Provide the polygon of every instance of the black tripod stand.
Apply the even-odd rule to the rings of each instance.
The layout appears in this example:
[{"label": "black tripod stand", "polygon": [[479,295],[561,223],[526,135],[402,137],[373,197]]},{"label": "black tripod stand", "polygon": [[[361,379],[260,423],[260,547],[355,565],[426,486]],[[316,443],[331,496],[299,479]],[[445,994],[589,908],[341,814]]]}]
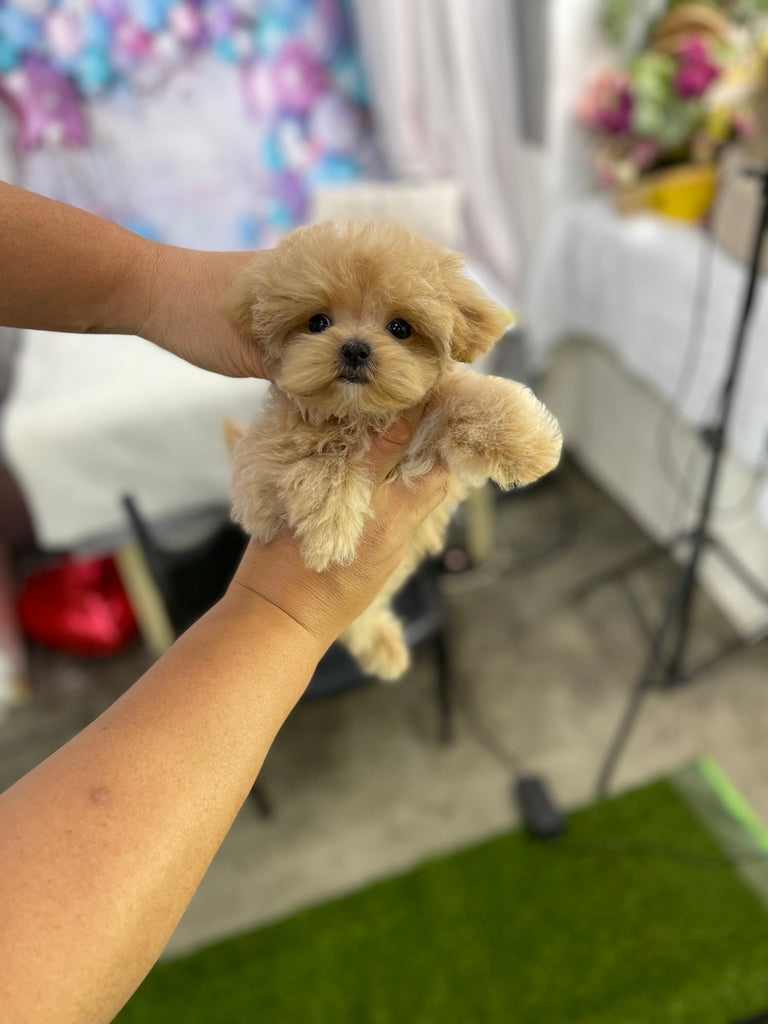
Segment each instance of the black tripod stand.
[{"label": "black tripod stand", "polygon": [[[648,639],[647,657],[600,771],[597,783],[598,796],[604,795],[646,693],[655,682],[666,688],[689,679],[751,642],[753,638],[740,637],[724,645],[716,652],[691,666],[685,665],[695,594],[698,567],[705,551],[710,550],[751,592],[768,604],[768,590],[709,530],[734,395],[755,295],[765,234],[768,227],[768,168],[750,170],[746,173],[761,180],[762,201],[758,226],[755,235],[749,274],[738,324],[732,346],[729,366],[721,392],[718,411],[714,422],[701,432],[709,451],[709,466],[694,529],[675,538],[664,548],[656,547],[589,580],[576,594],[582,597],[604,583],[615,581],[625,584],[633,608]],[[656,559],[668,554],[677,555],[681,549],[687,550],[660,622],[656,628],[651,629],[627,581],[629,574]]]}]

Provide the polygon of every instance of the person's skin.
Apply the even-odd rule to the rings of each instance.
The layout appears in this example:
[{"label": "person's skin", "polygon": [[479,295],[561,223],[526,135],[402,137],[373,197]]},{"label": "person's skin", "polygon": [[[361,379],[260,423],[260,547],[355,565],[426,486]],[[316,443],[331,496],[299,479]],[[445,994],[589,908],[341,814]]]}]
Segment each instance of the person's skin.
[{"label": "person's skin", "polygon": [[201,367],[232,377],[265,376],[253,343],[238,332],[220,310],[220,302],[237,273],[251,257],[247,252],[206,252],[163,245],[137,235],[99,217],[0,181],[0,323],[4,326],[70,332],[137,334]]},{"label": "person's skin", "polygon": [[[402,557],[413,530],[446,494],[446,472],[439,467],[412,488],[386,478],[403,455],[421,413],[414,409],[371,445],[371,469],[376,481],[371,519],[354,563],[318,574],[306,569],[294,538],[287,533],[262,546],[250,543],[226,595],[100,718],[0,796],[0,1021],[21,1024],[91,1024],[111,1020],[157,959],[249,791],[275,735],[307,685],[321,656],[346,624],[366,607]],[[50,329],[137,332],[203,366],[234,374],[261,372],[246,341],[230,329],[215,307],[242,263],[241,254],[205,254],[154,246],[94,217],[0,185],[0,322]],[[141,266],[152,255],[155,270]]]}]

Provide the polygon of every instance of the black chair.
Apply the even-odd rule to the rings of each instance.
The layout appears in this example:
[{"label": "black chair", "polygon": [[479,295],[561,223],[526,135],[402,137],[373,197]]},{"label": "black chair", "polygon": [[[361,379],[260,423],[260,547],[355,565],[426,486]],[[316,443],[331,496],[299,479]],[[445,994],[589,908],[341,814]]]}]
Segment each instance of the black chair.
[{"label": "black chair", "polygon": [[[223,595],[235,571],[247,541],[245,533],[229,520],[227,510],[222,510],[218,523],[200,540],[187,546],[178,547],[160,540],[140,512],[135,501],[127,495],[123,501],[134,535],[141,549],[151,576],[162,600],[175,635],[180,635]],[[435,563],[425,562],[397,594],[393,603],[395,611],[404,623],[406,642],[410,650],[430,644],[434,657],[439,741],[446,744],[452,737],[452,688],[450,676],[450,660],[444,611],[438,581],[438,569]],[[331,695],[371,680],[340,644],[334,644],[321,660],[302,699],[314,699]],[[270,812],[260,787],[251,792],[265,815]]]},{"label": "black chair", "polygon": [[160,595],[175,636],[179,636],[211,607],[224,593],[233,575],[247,541],[245,534],[236,525],[222,516],[204,538],[190,545],[178,547],[160,539],[151,529],[132,498],[127,496],[122,499],[134,536],[138,542],[153,581]]}]

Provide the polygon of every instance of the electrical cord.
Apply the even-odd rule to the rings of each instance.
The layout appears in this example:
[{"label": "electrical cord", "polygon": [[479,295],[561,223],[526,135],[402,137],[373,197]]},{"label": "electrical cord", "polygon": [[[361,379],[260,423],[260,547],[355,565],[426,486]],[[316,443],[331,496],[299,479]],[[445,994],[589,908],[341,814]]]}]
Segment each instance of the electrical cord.
[{"label": "electrical cord", "polygon": [[[653,680],[653,671],[663,651],[664,633],[668,622],[666,618],[654,637],[653,646],[649,648],[649,657],[642,675],[631,691],[626,706],[602,764],[597,783],[597,796],[604,796],[613,771],[635,725],[644,700]],[[744,340],[744,332],[759,268],[755,262],[760,254],[760,245],[765,239],[755,238],[757,245],[753,252],[753,261],[750,265],[749,291],[745,295],[742,306],[738,338],[739,346]],[[704,275],[701,260],[688,340],[682,363],[683,369],[688,370],[692,352],[692,345],[697,333],[699,311],[696,299],[704,281],[710,277],[710,267]],[[761,231],[765,230],[768,196],[768,172],[762,171],[759,176],[763,178],[761,217]],[[731,397],[730,391],[721,395],[717,423],[722,427]],[[668,615],[674,610],[678,592],[682,596],[686,583],[685,577],[681,577],[678,585],[680,589],[670,603]],[[687,482],[684,477],[679,480],[679,495],[685,494]],[[682,372],[677,383],[679,392],[683,381]],[[734,348],[731,353],[733,361],[739,349]],[[735,364],[731,362],[731,373],[735,373]],[[704,237],[709,238],[709,230]],[[711,246],[708,250],[711,259]]]},{"label": "electrical cord", "polygon": [[[588,842],[571,831],[567,838],[568,851],[595,856],[628,856],[677,862],[699,870],[729,869],[735,866],[744,866],[768,864],[768,852],[757,851],[753,853],[730,856],[726,854],[703,854],[697,851],[671,845],[641,840]],[[457,706],[482,748],[504,767],[512,771],[513,782],[517,783],[526,776],[527,770],[518,754],[506,747],[489,727],[477,705],[474,692],[467,686],[458,688]]]},{"label": "electrical cord", "polygon": [[[466,685],[457,688],[455,701],[466,725],[484,750],[512,774],[511,789],[523,826],[538,839],[553,839],[565,828],[565,819],[550,796],[545,781],[539,776],[530,773],[517,752],[509,748],[490,726],[478,707],[473,689]],[[574,513],[570,489],[561,477],[561,485],[567,497],[557,503],[558,521],[553,537],[531,551],[521,542],[509,542],[500,546],[497,538],[494,552],[489,560],[476,568],[453,574],[447,571],[442,575],[442,586],[449,595],[464,595],[523,573],[545,560],[555,556],[572,544],[575,536],[577,519]],[[514,554],[522,549],[526,550],[524,554]]]},{"label": "electrical cord", "polygon": [[[571,831],[567,837],[568,851],[595,856],[627,856],[677,862],[698,870],[730,869],[736,866],[744,866],[768,864],[768,852],[757,851],[753,853],[730,856],[726,854],[705,854],[683,847],[641,840],[588,842]],[[462,687],[457,705],[481,746],[496,760],[513,773],[513,782],[517,783],[528,773],[517,753],[508,749],[504,745],[488,726],[477,706],[474,694],[468,687]]]},{"label": "electrical cord", "polygon": [[692,457],[690,453],[684,470],[675,464],[672,452],[670,424],[678,409],[682,407],[689,395],[698,370],[701,354],[700,340],[703,333],[708,311],[708,301],[711,290],[714,247],[711,234],[711,227],[708,222],[701,231],[699,256],[687,337],[671,400],[665,404],[656,426],[656,441],[657,457],[669,484],[678,488],[673,518],[674,525],[683,499],[691,506],[696,502],[696,492],[689,484],[687,473]]},{"label": "electrical cord", "polygon": [[[575,543],[579,525],[578,511],[571,482],[567,473],[561,472],[554,477],[552,482],[558,484],[560,492],[559,513],[557,524],[552,539],[539,548],[519,556],[510,563],[506,576],[513,576],[524,573],[540,563],[556,556],[568,549]],[[521,543],[509,543],[510,551],[519,550],[525,546]]]},{"label": "electrical cord", "polygon": [[521,822],[527,832],[540,840],[553,840],[565,830],[566,820],[553,799],[543,778],[526,770],[518,754],[508,749],[488,726],[484,718],[479,712],[472,692],[465,687],[458,703],[465,720],[484,749],[512,773],[510,790],[517,808]]},{"label": "electrical cord", "polygon": [[474,692],[469,686],[463,685],[455,688],[455,694],[456,706],[461,713],[466,724],[470,729],[482,748],[493,758],[505,767],[513,772],[514,777],[518,778],[524,774],[525,768],[519,756],[515,751],[508,749],[488,725],[478,707]]},{"label": "electrical cord", "polygon": [[[727,869],[732,867],[768,864],[768,852],[757,851],[753,853],[733,855],[721,854],[707,855],[684,847],[641,840],[588,842],[581,839],[580,835],[570,832],[567,839],[568,851],[596,856],[628,856],[678,862],[699,870]],[[517,784],[526,777],[531,778],[527,767],[518,753],[507,747],[488,724],[477,704],[475,692],[470,686],[456,687],[455,701],[465,723],[486,753],[512,773],[513,784]]]},{"label": "electrical cord", "polygon": [[[702,446],[700,433],[697,433],[690,445],[690,449],[683,467],[672,467],[671,444],[666,454],[659,449],[659,460],[670,484],[677,484],[677,495],[670,520],[669,533],[673,534],[678,527],[681,506],[684,500],[692,511],[696,508],[696,495],[700,494],[701,474],[697,472],[697,482],[693,483],[691,469],[694,463],[705,458],[706,452]],[[743,520],[749,509],[754,507],[758,493],[768,482],[768,459],[764,459],[753,471],[753,478],[740,496],[727,504],[715,504],[712,515],[713,520],[721,524],[737,522]],[[715,409],[720,385],[713,388],[711,397],[706,404],[707,409]],[[672,479],[672,472],[677,473],[677,481]],[[671,414],[667,413],[661,417],[671,418]]]}]

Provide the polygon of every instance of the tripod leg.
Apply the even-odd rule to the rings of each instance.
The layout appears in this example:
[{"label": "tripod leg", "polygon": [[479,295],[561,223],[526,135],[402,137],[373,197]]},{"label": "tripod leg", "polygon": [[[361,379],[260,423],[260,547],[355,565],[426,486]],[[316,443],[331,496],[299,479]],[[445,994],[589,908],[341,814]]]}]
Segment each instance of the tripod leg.
[{"label": "tripod leg", "polygon": [[696,572],[701,555],[709,539],[707,533],[722,462],[731,414],[734,395],[756,292],[762,254],[768,222],[768,169],[747,172],[761,180],[762,198],[759,223],[755,231],[749,272],[740,316],[720,399],[719,418],[704,436],[711,449],[709,465],[696,528],[693,534],[693,548],[690,555],[685,580],[686,591],[682,599],[678,634],[666,678],[667,684],[677,681],[681,675],[681,666],[688,633]]},{"label": "tripod leg", "polygon": [[652,544],[638,554],[620,563],[596,573],[576,586],[571,593],[571,600],[578,603],[590,596],[595,591],[607,584],[628,576],[644,566],[665,556],[666,549],[656,544]]},{"label": "tripod leg", "polygon": [[643,699],[653,680],[655,664],[651,664],[649,660],[631,693],[630,698],[600,770],[596,786],[596,795],[599,800],[607,795],[608,788],[627,737],[639,712]]},{"label": "tripod leg", "polygon": [[756,227],[747,284],[720,399],[718,419],[704,437],[711,449],[709,465],[695,529],[692,535],[693,548],[680,575],[662,621],[651,642],[646,663],[633,691],[598,778],[598,795],[604,795],[626,739],[642,704],[642,700],[662,662],[672,629],[676,630],[672,658],[665,666],[666,682],[674,672],[678,679],[687,639],[697,566],[705,544],[708,540],[707,533],[731,414],[733,398],[755,297],[765,236],[768,229],[768,168],[746,172],[761,179],[762,197],[759,223]]},{"label": "tripod leg", "polygon": [[675,619],[671,654],[665,664],[662,683],[665,687],[672,686],[684,676],[684,663],[695,598],[695,586],[697,569],[706,539],[702,534],[694,539],[694,548],[681,572],[678,610]]},{"label": "tripod leg", "polygon": [[596,791],[598,798],[604,797],[629,734],[640,710],[644,697],[651,686],[662,663],[663,652],[673,629],[677,627],[679,617],[690,594],[689,574],[686,568],[679,572],[677,581],[662,618],[652,638],[644,666],[633,688],[618,727],[606,755],[598,776]]}]

